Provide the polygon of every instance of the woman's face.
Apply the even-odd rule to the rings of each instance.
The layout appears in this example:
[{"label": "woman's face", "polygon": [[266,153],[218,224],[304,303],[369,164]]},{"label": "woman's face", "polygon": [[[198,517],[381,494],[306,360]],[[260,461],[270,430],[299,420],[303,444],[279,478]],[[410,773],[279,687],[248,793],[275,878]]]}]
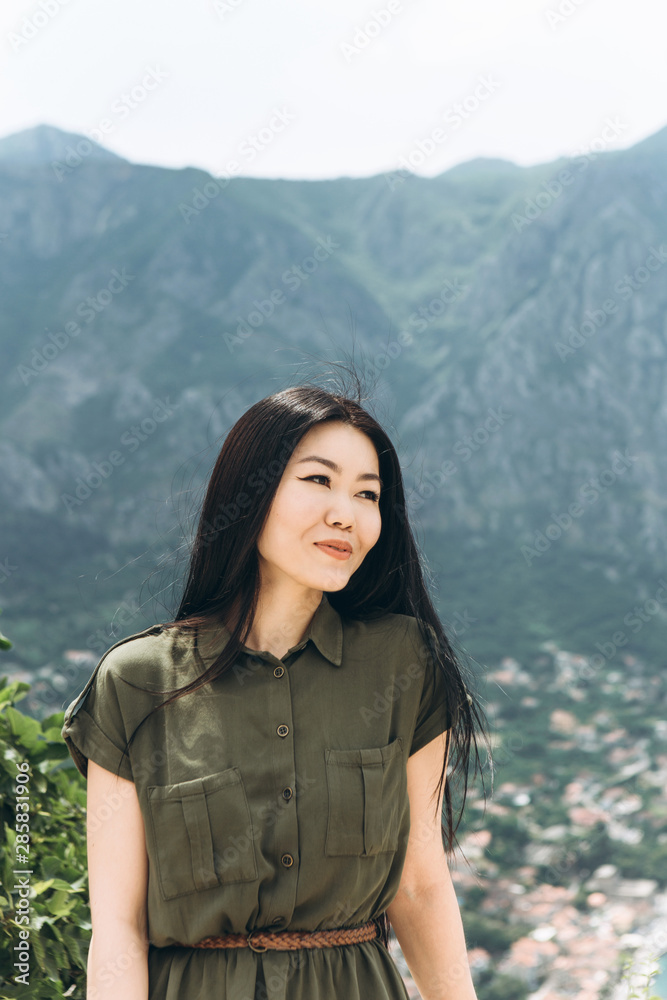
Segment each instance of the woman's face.
[{"label": "woman's face", "polygon": [[[381,531],[379,465],[375,446],[366,435],[352,426],[336,421],[317,424],[302,437],[284,470],[258,543],[262,584],[275,584],[286,576],[306,587],[324,591],[342,590],[378,539]],[[328,541],[339,543],[350,552],[344,556],[322,544]]]}]

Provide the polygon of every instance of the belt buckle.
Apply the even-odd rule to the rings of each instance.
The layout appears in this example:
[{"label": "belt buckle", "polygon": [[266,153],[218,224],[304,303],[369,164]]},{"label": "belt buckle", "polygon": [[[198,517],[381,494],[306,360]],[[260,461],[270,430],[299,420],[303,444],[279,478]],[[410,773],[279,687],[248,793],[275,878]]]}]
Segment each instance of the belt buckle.
[{"label": "belt buckle", "polygon": [[248,945],[254,952],[259,953],[267,952],[268,948],[266,945],[255,945],[252,941],[252,934],[260,932],[256,930],[251,932],[247,935],[247,939]]}]

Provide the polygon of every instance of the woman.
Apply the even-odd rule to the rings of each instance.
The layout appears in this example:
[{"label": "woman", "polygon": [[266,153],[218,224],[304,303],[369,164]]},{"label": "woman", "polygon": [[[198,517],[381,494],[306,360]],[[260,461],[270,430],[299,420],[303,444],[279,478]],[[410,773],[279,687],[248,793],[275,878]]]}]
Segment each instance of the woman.
[{"label": "woman", "polygon": [[[415,544],[408,524],[399,461],[387,434],[357,402],[310,385],[276,393],[252,406],[229,431],[209,480],[181,603],[174,620],[121,640],[105,653],[81,695],[67,709],[62,734],[78,767],[88,780],[88,859],[93,933],[88,958],[88,996],[100,1000],[223,1000],[404,1000],[408,994],[387,948],[390,920],[423,1000],[475,1000],[462,926],[443,846],[443,802],[447,851],[456,843],[449,780],[458,771],[466,781],[471,744],[482,721],[425,588]],[[450,745],[455,749],[447,779]]]}]

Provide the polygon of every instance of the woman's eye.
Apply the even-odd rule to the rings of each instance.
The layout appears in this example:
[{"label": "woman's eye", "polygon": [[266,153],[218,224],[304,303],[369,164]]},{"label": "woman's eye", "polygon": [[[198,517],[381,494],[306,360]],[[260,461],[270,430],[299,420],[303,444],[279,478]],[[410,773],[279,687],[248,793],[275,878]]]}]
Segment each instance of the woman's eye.
[{"label": "woman's eye", "polygon": [[329,477],[325,475],[321,474],[316,474],[304,478],[302,481],[308,481],[312,480],[319,479],[325,480],[325,482],[329,482]]},{"label": "woman's eye", "polygon": [[[323,474],[316,474],[305,477],[300,481],[323,480],[327,485],[330,481],[330,477]],[[375,503],[379,503],[379,494],[371,490],[366,490],[361,492],[368,495],[371,500]]]}]

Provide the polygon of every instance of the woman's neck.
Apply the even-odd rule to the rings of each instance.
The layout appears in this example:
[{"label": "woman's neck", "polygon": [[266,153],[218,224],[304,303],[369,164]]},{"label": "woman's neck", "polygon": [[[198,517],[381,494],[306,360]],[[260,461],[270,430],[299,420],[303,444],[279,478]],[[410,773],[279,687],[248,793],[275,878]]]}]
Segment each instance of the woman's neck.
[{"label": "woman's neck", "polygon": [[280,659],[294,646],[302,640],[322,599],[323,592],[311,590],[297,594],[278,594],[275,590],[269,593],[261,592],[255,617],[244,643],[248,648],[259,652],[266,651]]}]

